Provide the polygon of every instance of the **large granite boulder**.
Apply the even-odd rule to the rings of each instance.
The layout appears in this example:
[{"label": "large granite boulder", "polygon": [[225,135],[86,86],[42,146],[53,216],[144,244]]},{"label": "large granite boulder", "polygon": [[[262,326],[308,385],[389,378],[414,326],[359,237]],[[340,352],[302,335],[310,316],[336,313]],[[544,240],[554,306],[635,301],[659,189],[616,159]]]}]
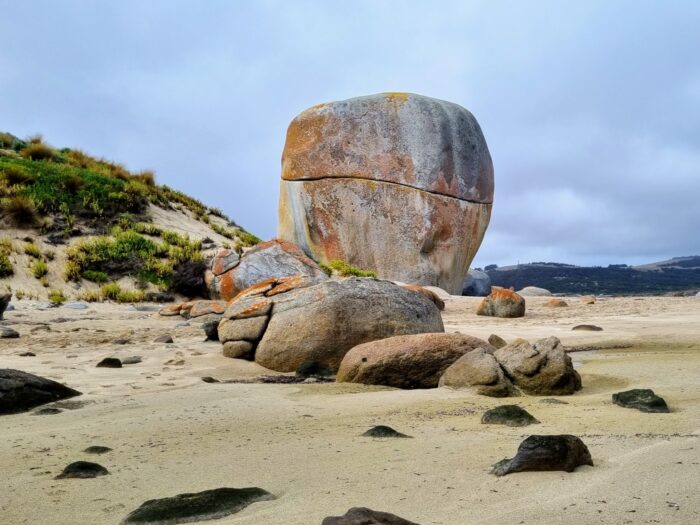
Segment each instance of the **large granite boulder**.
[{"label": "large granite boulder", "polygon": [[62,384],[48,379],[15,369],[0,369],[0,414],[5,414],[23,412],[40,405],[80,395],[81,393]]},{"label": "large granite boulder", "polygon": [[522,339],[517,339],[506,346],[495,351],[494,355],[506,374],[516,386],[524,392],[531,395],[569,395],[581,389],[581,377],[574,368],[570,357],[565,352],[560,340],[554,336],[538,341],[533,345]]},{"label": "large granite boulder", "polygon": [[488,274],[482,270],[469,269],[468,273],[464,281],[461,294],[464,296],[476,296],[483,297],[488,295],[491,291],[491,280]]},{"label": "large granite boulder", "polygon": [[444,330],[440,313],[433,301],[424,295],[404,288],[393,283],[369,278],[352,278],[340,281],[329,280],[319,283],[302,275],[264,281],[240,293],[229,306],[219,327],[218,335],[231,357],[234,345],[230,342],[244,341],[252,345],[242,356],[251,358],[264,367],[281,372],[295,372],[303,363],[314,362],[336,371],[347,350],[359,344],[402,334],[440,332]]},{"label": "large granite boulder", "polygon": [[494,348],[487,344],[487,347],[478,348],[465,354],[454,362],[450,367],[446,369],[439,382],[439,386],[444,386],[470,390],[477,394],[493,397],[506,397],[519,395],[518,391],[504,373],[493,354]]},{"label": "large granite boulder", "polygon": [[469,111],[452,103],[408,93],[384,93],[314,106],[301,113],[290,123],[282,159],[278,236],[299,245],[316,260],[327,261],[340,259],[360,267],[377,271],[380,277],[405,282],[438,286],[453,294],[459,294],[470,263],[480,245],[489,221],[493,196],[493,168],[491,158],[479,124]]},{"label": "large granite boulder", "polygon": [[240,257],[234,250],[224,249],[217,253],[205,275],[205,280],[211,297],[228,301],[232,299],[240,292],[266,279],[302,275],[319,282],[329,279],[327,274],[297,246],[292,243],[280,240],[272,240],[260,243]]},{"label": "large granite boulder", "polygon": [[415,335],[402,335],[365,343],[352,348],[343,359],[337,374],[337,381],[376,385],[381,385],[407,389],[426,388],[435,388],[446,369],[465,354],[479,348],[484,348],[493,351],[488,343],[478,338],[456,333],[426,333]]},{"label": "large granite boulder", "polygon": [[489,295],[482,300],[477,309],[477,315],[498,317],[505,318],[512,318],[523,317],[525,314],[525,302],[524,298],[512,290],[494,287]]}]

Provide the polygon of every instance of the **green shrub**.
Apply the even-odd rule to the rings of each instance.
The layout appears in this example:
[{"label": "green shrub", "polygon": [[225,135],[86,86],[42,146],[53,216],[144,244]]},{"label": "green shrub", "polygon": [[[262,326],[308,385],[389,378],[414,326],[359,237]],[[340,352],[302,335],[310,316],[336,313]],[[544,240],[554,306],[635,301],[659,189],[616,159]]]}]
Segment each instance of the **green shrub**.
[{"label": "green shrub", "polygon": [[13,266],[8,256],[4,253],[0,253],[0,278],[8,277],[14,274]]},{"label": "green shrub", "polygon": [[121,293],[121,289],[118,283],[114,282],[110,282],[105,284],[100,287],[100,291],[103,299],[107,299],[116,300],[117,296]]},{"label": "green shrub", "polygon": [[29,256],[37,259],[41,258],[41,250],[37,245],[32,242],[26,242],[24,246],[24,253]]},{"label": "green shrub", "polygon": [[36,279],[40,279],[48,274],[48,267],[47,263],[42,260],[37,259],[30,265],[30,269],[32,273]]},{"label": "green shrub", "polygon": [[38,219],[37,209],[33,199],[20,195],[16,195],[11,197],[4,199],[1,204],[0,208],[3,214],[10,222],[19,227],[30,227],[36,224]]},{"label": "green shrub", "polygon": [[375,271],[361,269],[341,260],[332,260],[327,263],[319,263],[319,267],[329,275],[365,277],[376,277],[377,275]]},{"label": "green shrub", "polygon": [[42,276],[39,280],[40,283],[43,287],[48,288],[50,284],[49,283],[48,279],[46,276]]},{"label": "green shrub", "polygon": [[119,303],[127,303],[142,302],[145,295],[143,291],[137,290],[121,290],[116,296],[116,301]]},{"label": "green shrub", "polygon": [[0,237],[0,253],[7,255],[12,252],[13,246],[12,240],[8,237]]},{"label": "green shrub", "polygon": [[85,270],[81,275],[87,280],[92,281],[98,283],[104,283],[108,281],[108,276],[106,272],[99,271],[93,270]]},{"label": "green shrub", "polygon": [[27,169],[20,166],[9,165],[2,168],[0,174],[8,186],[22,185],[26,185],[34,182],[35,178]]},{"label": "green shrub", "polygon": [[45,260],[52,261],[55,259],[55,252],[51,251],[52,250],[48,250],[43,253]]},{"label": "green shrub", "polygon": [[51,290],[48,295],[49,301],[54,305],[58,306],[64,303],[67,299],[63,292],[59,290]]},{"label": "green shrub", "polygon": [[242,245],[247,247],[254,246],[259,243],[262,242],[260,238],[250,233],[243,230],[240,230],[237,235]]},{"label": "green shrub", "polygon": [[85,290],[78,295],[78,300],[88,302],[100,302],[104,299],[100,290]]}]

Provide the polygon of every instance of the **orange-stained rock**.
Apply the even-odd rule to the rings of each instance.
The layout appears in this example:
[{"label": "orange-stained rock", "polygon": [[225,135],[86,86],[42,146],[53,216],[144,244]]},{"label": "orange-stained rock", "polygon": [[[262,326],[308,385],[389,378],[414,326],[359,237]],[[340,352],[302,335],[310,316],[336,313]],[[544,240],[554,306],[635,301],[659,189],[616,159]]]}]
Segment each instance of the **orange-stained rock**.
[{"label": "orange-stained rock", "polygon": [[454,294],[460,293],[468,267],[480,244],[489,221],[493,194],[493,166],[481,129],[472,114],[456,104],[412,94],[379,94],[315,106],[299,114],[289,126],[283,157],[278,229],[278,237],[298,243],[313,259],[324,261],[340,259],[362,268],[374,270],[383,278],[440,287]]},{"label": "orange-stained rock", "polygon": [[557,298],[550,298],[545,304],[546,307],[566,307],[569,305],[564,300]]},{"label": "orange-stained rock", "polygon": [[493,287],[491,293],[482,300],[477,310],[477,315],[490,316],[508,318],[521,317],[525,315],[525,299],[511,289]]},{"label": "orange-stained rock", "polygon": [[200,301],[196,301],[189,310],[189,317],[194,318],[209,314],[223,314],[226,309],[227,305],[226,301],[216,300],[209,301],[207,300],[202,300]]},{"label": "orange-stained rock", "polygon": [[180,313],[180,315],[187,317],[188,316],[191,309],[197,301],[194,300],[192,301],[185,302],[181,304]]},{"label": "orange-stained rock", "polygon": [[178,303],[174,304],[171,304],[164,307],[158,313],[163,316],[172,316],[179,315],[182,307],[182,303]]},{"label": "orange-stained rock", "polygon": [[434,292],[423,287],[419,285],[411,284],[413,285],[403,285],[403,288],[419,293],[423,295],[429,299],[437,306],[440,311],[444,310],[445,304],[443,300]]},{"label": "orange-stained rock", "polygon": [[218,251],[213,260],[212,259],[211,270],[214,276],[220,275],[234,268],[240,261],[240,257],[238,253],[231,249],[223,249]]}]

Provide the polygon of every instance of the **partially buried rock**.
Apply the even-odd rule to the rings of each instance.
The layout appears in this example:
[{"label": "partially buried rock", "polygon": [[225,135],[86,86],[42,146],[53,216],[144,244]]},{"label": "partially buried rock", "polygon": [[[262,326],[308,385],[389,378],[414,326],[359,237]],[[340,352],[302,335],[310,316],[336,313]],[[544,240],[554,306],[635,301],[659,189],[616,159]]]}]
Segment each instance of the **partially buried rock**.
[{"label": "partially buried rock", "polygon": [[130,344],[132,342],[126,337],[118,337],[112,341],[113,344],[122,345]]},{"label": "partially buried rock", "polygon": [[112,357],[108,357],[100,361],[95,367],[112,368],[122,368],[122,363],[120,359]]},{"label": "partially buried rock", "polygon": [[350,508],[343,516],[330,516],[323,519],[321,525],[420,525],[412,522],[390,513],[378,511],[363,507]]},{"label": "partially buried rock", "polygon": [[593,296],[587,295],[589,296],[585,296],[581,297],[580,302],[586,305],[590,305],[595,304],[596,300],[594,296]]},{"label": "partially buried rock", "polygon": [[27,352],[23,352],[19,354],[18,355],[22,357],[32,357],[36,356],[36,354],[32,352],[28,351]]},{"label": "partially buried rock", "polygon": [[562,307],[566,307],[569,305],[564,300],[557,298],[551,298],[546,302],[544,306],[549,307],[555,308]]},{"label": "partially buried rock", "polygon": [[9,304],[12,297],[12,293],[2,293],[4,294],[0,294],[0,320],[4,319],[3,318],[4,313],[6,310]]},{"label": "partially buried rock", "polygon": [[516,472],[529,471],[558,471],[573,472],[578,466],[585,465],[593,466],[592,458],[588,449],[581,439],[572,435],[533,435],[525,439],[519,446],[515,457],[511,459],[505,459],[495,464],[491,472],[497,476],[501,476]]},{"label": "partially buried rock", "polygon": [[477,315],[505,318],[512,318],[523,317],[525,314],[525,299],[512,290],[501,288],[494,288],[490,294],[484,298],[478,307],[477,311]]},{"label": "partially buried rock", "polygon": [[169,334],[163,334],[154,339],[154,343],[157,343],[172,344],[174,341],[171,335]]},{"label": "partially buried rock", "polygon": [[206,336],[206,341],[219,341],[218,330],[218,326],[220,322],[220,319],[214,319],[206,321],[202,325],[202,327]]},{"label": "partially buried rock", "polygon": [[40,408],[36,410],[31,414],[33,415],[53,415],[63,412],[60,409],[52,407],[46,407],[44,408]]},{"label": "partially buried rock", "polygon": [[644,412],[659,413],[668,413],[670,411],[664,399],[656,395],[652,389],[633,389],[612,394],[612,402],[620,406],[627,408],[633,408]]},{"label": "partially buried rock", "polygon": [[407,438],[412,437],[405,434],[399,432],[392,428],[388,426],[383,425],[379,425],[371,428],[361,435],[364,437],[383,438]]},{"label": "partially buried rock", "polygon": [[478,394],[493,397],[506,397],[519,395],[518,391],[506,376],[489,348],[478,348],[465,354],[453,363],[450,367],[446,369],[439,382],[439,386],[445,386],[455,388],[468,388]]},{"label": "partially buried rock", "polygon": [[4,326],[0,326],[0,339],[4,339],[19,338],[20,334],[15,330],[9,327]]},{"label": "partially buried rock", "polygon": [[80,392],[54,381],[18,370],[10,369],[0,369],[0,414],[6,414],[22,412],[41,405],[59,400],[81,395]]},{"label": "partially buried rock", "polygon": [[78,461],[70,464],[65,467],[61,474],[57,475],[55,479],[84,479],[93,478],[109,474],[108,470],[104,467],[96,463],[84,461]]},{"label": "partially buried rock", "polygon": [[485,341],[463,334],[430,333],[422,334],[395,336],[355,346],[344,357],[337,374],[337,381],[386,386],[409,389],[422,388],[435,388],[446,369],[466,353],[480,347],[494,351]]},{"label": "partially buried rock", "polygon": [[555,336],[537,341],[534,346],[522,339],[517,339],[506,346],[494,352],[494,356],[514,385],[529,395],[570,395],[581,389],[581,377],[574,368],[570,357],[566,354],[560,341]]},{"label": "partially buried rock", "polygon": [[125,358],[121,360],[122,364],[122,365],[126,365],[137,364],[142,362],[142,357],[138,356],[131,356]]},{"label": "partially buried rock", "polygon": [[503,347],[507,345],[507,343],[504,339],[499,336],[495,334],[491,334],[488,339],[489,344],[491,344],[494,348],[498,349]]},{"label": "partially buried rock", "polygon": [[550,296],[553,294],[548,290],[540,287],[532,286],[527,286],[522,289],[517,291],[518,294],[522,296],[537,297],[543,297]]},{"label": "partially buried rock", "polygon": [[228,341],[223,344],[223,356],[236,359],[252,359],[253,355],[252,354],[254,349],[253,344],[247,341]]},{"label": "partially buried rock", "polygon": [[595,325],[587,324],[580,324],[582,325],[577,325],[572,328],[572,331],[601,331],[604,330],[600,327]]},{"label": "partially buried rock", "polygon": [[113,450],[109,447],[103,446],[90,446],[83,450],[83,452],[90,454],[95,454],[100,455],[111,451]]},{"label": "partially buried rock", "polygon": [[524,409],[516,405],[502,405],[488,410],[482,415],[481,424],[500,424],[515,427],[520,427],[538,423],[540,422]]},{"label": "partially buried rock", "polygon": [[206,383],[219,383],[220,381],[210,376],[205,376],[201,378],[202,381]]},{"label": "partially buried rock", "polygon": [[306,377],[325,377],[334,375],[334,371],[322,364],[317,361],[308,361],[303,363],[299,366],[295,372],[297,376]]},{"label": "partially buried rock", "polygon": [[148,500],[121,521],[121,525],[143,524],[152,525],[174,525],[199,521],[218,519],[239,512],[253,503],[276,499],[272,494],[258,487],[248,488],[219,488],[196,493],[186,493],[167,498]]}]

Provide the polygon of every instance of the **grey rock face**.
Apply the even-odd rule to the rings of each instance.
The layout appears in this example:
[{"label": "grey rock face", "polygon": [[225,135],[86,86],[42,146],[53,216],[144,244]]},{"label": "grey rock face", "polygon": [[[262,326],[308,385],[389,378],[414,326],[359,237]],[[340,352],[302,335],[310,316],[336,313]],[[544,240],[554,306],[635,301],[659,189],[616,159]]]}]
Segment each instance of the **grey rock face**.
[{"label": "grey rock face", "polygon": [[553,294],[548,290],[540,287],[532,286],[528,286],[516,292],[521,296],[540,297],[550,296]]},{"label": "grey rock face", "polygon": [[486,297],[491,291],[491,280],[488,274],[483,271],[473,269],[469,269],[468,273],[463,283],[462,292],[462,296],[477,296]]},{"label": "grey rock face", "polygon": [[18,370],[10,369],[0,369],[0,414],[6,414],[22,412],[43,404],[80,395],[81,393],[57,382]]},{"label": "grey rock face", "polygon": [[568,435],[550,435],[546,436],[534,435],[525,439],[519,446],[515,457],[511,459],[505,459],[495,464],[491,472],[497,476],[501,476],[516,472],[529,471],[558,471],[573,472],[578,466],[585,465],[594,466],[589,450],[579,437]]},{"label": "grey rock face", "polygon": [[404,519],[396,515],[384,512],[378,511],[363,507],[356,507],[348,510],[344,516],[331,516],[324,518],[321,525],[420,525]]}]

